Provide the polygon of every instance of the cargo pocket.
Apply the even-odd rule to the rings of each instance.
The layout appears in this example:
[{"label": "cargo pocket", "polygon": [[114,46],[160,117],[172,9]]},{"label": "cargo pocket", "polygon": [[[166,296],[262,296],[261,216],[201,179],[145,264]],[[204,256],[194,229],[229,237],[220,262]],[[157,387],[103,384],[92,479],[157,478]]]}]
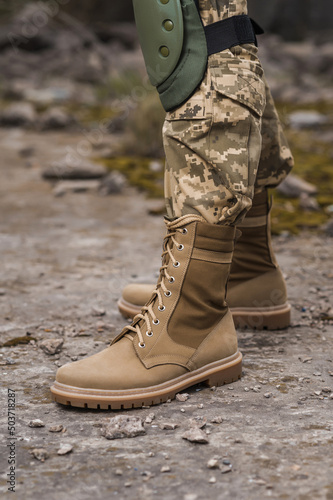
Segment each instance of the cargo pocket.
[{"label": "cargo pocket", "polygon": [[227,97],[238,102],[254,111],[261,118],[266,105],[265,84],[262,78],[263,73],[260,67],[256,69],[261,75],[241,65],[236,65],[232,66],[226,65],[222,65],[217,67],[214,66],[209,68],[213,88],[218,95]]}]

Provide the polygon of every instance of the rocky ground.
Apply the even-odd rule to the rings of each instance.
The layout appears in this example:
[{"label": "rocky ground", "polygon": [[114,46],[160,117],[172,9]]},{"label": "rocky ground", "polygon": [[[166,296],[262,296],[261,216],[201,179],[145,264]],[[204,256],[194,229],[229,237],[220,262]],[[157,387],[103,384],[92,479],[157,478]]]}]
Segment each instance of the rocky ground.
[{"label": "rocky ground", "polygon": [[[59,406],[51,401],[49,387],[54,378],[57,367],[103,349],[125,322],[117,311],[116,301],[122,288],[127,282],[153,278],[159,265],[160,239],[164,231],[161,218],[147,214],[154,205],[131,187],[106,198],[94,190],[56,195],[52,184],[42,179],[41,170],[47,161],[55,160],[80,141],[80,135],[57,132],[38,133],[11,129],[0,132],[1,156],[0,240],[1,245],[0,326],[2,346],[0,350],[2,415],[1,420],[1,491],[7,492],[8,459],[13,439],[8,430],[8,390],[15,391],[15,473],[17,498],[33,499],[92,498],[156,498],[193,500],[237,497],[245,500],[263,498],[332,499],[332,414],[333,338],[332,315],[332,239],[320,233],[302,234],[296,237],[284,234],[273,241],[287,281],[293,312],[293,324],[287,331],[267,332],[240,331],[239,336],[240,347],[244,355],[244,376],[240,382],[214,390],[201,386],[191,388],[186,396],[159,406],[124,412],[89,411]],[[119,415],[143,420],[143,430],[135,437],[109,440],[102,435],[110,419]],[[207,444],[195,443],[184,439],[185,431],[202,427],[200,438]]]}]

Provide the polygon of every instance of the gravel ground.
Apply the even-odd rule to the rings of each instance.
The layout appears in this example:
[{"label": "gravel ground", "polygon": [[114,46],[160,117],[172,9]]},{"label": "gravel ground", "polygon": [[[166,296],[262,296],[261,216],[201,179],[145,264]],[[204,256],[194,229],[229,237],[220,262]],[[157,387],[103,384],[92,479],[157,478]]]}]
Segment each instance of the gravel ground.
[{"label": "gravel ground", "polygon": [[[159,265],[161,237],[164,231],[161,218],[148,215],[149,202],[129,187],[120,195],[102,197],[95,193],[69,193],[61,197],[54,197],[51,185],[40,178],[41,167],[77,143],[79,136],[57,133],[39,134],[14,129],[0,132],[1,156],[0,236],[1,268],[0,286],[1,344],[0,352],[2,405],[0,490],[8,494],[9,458],[15,458],[15,497],[24,499],[107,498],[156,499],[265,499],[333,499],[332,409],[333,339],[332,317],[333,255],[332,239],[319,234],[302,234],[296,237],[281,236],[273,242],[287,279],[294,321],[288,330],[276,332],[239,331],[239,343],[244,356],[244,376],[240,382],[214,390],[199,385],[188,390],[188,397],[154,407],[124,412],[102,412],[63,407],[52,403],[49,390],[58,366],[101,350],[125,323],[117,310],[116,301],[123,286],[130,281],[152,279]],[[132,438],[109,440],[102,436],[102,427],[118,414],[144,419],[145,434]],[[192,443],[182,438],[187,429],[202,427],[207,444]],[[8,428],[8,390],[15,392],[15,428],[11,436]],[[28,161],[17,153],[31,146],[36,151]],[[49,355],[46,349],[58,345],[59,354]],[[23,337],[17,345],[5,346],[6,342]]]}]

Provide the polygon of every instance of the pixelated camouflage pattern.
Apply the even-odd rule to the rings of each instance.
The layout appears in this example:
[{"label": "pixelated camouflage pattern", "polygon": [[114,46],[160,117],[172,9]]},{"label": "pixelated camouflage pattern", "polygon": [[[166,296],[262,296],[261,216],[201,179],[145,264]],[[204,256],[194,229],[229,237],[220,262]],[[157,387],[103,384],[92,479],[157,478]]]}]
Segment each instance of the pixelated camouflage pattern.
[{"label": "pixelated camouflage pattern", "polygon": [[[186,214],[193,213],[202,215],[208,222],[232,225],[240,223],[250,207],[254,192],[260,192],[266,186],[276,186],[286,177],[293,165],[293,159],[285,137],[254,45],[249,44],[232,48],[209,57],[206,75],[200,86],[184,105],[167,114],[163,130],[164,145],[166,156],[165,188],[166,206],[169,217],[179,217]],[[201,15],[205,23],[214,22],[227,17],[247,13],[247,0],[200,0]]]},{"label": "pixelated camouflage pattern", "polygon": [[166,158],[165,191],[167,211],[170,218],[192,213],[199,213],[210,223],[236,224],[242,220],[251,204],[261,151],[261,118],[265,108],[265,86],[262,69],[256,54],[258,49],[252,45],[242,46],[210,56],[205,78],[199,88],[185,104],[173,112],[167,114],[163,130],[163,135]]},{"label": "pixelated camouflage pattern", "polygon": [[205,25],[225,19],[232,16],[239,15],[247,14],[247,0],[199,0],[200,13],[202,18],[203,24]]},{"label": "pixelated camouflage pattern", "polygon": [[276,187],[284,180],[294,166],[294,160],[286,138],[284,134],[280,120],[267,82],[265,82],[266,86],[266,105],[262,120],[262,148],[255,185],[255,192],[259,192],[266,187]]}]

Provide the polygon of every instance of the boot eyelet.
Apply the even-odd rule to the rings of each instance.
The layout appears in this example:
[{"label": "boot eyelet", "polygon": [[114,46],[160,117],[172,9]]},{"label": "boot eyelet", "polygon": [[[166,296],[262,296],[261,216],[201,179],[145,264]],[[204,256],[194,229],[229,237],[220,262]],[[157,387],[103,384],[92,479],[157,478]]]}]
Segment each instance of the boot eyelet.
[{"label": "boot eyelet", "polygon": [[183,234],[187,234],[188,232],[189,231],[185,228],[183,228],[182,233]]},{"label": "boot eyelet", "polygon": [[184,245],[182,244],[181,243],[178,247],[178,250],[181,251],[184,249]]},{"label": "boot eyelet", "polygon": [[153,336],[153,332],[151,330],[150,334],[147,330],[146,335],[148,337],[152,337]]},{"label": "boot eyelet", "polygon": [[154,326],[155,325],[159,325],[160,322],[157,318],[156,321],[153,321]]},{"label": "boot eyelet", "polygon": [[174,283],[175,282],[175,278],[173,277],[172,277],[168,280],[170,284]]},{"label": "boot eyelet", "polygon": [[176,261],[177,262],[173,263],[173,265],[176,269],[177,268],[180,266],[180,262]]},{"label": "boot eyelet", "polygon": [[145,348],[145,343],[143,343],[139,342],[138,345],[140,348]]},{"label": "boot eyelet", "polygon": [[172,294],[172,292],[170,291],[168,291],[163,294],[167,297],[170,297]]},{"label": "boot eyelet", "polygon": [[161,312],[165,311],[165,309],[166,309],[164,305],[162,307],[158,306],[158,310]]}]

